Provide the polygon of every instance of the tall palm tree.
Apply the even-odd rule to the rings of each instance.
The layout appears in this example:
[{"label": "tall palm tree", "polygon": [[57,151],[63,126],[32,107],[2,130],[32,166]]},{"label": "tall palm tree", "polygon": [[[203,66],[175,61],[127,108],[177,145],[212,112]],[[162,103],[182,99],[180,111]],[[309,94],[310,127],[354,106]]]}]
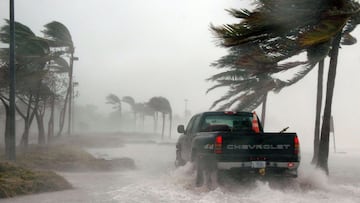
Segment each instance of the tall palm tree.
[{"label": "tall palm tree", "polygon": [[[16,59],[17,67],[17,96],[19,100],[25,102],[27,106],[26,114],[21,113],[21,111],[18,111],[24,119],[25,123],[23,135],[21,140],[21,144],[26,147],[28,143],[29,130],[33,119],[38,107],[41,94],[42,81],[45,74],[44,68],[47,61],[59,55],[50,52],[50,47],[46,40],[37,36],[26,26],[20,23],[16,22],[15,36],[19,39],[16,42],[16,49],[17,55]],[[9,20],[7,24],[0,28],[0,40],[4,43],[9,43]],[[9,51],[6,49],[1,49],[0,52],[5,53]]]},{"label": "tall palm tree", "polygon": [[106,103],[109,104],[113,105],[113,108],[118,110],[120,112],[120,116],[122,112],[122,108],[121,99],[119,97],[114,94],[109,94],[106,98]]},{"label": "tall palm tree", "polygon": [[157,117],[156,119],[157,114],[155,110],[151,107],[150,108],[149,103],[140,103],[139,102],[138,107],[142,115],[142,125],[144,128],[145,124],[145,117],[147,116],[151,116],[153,118],[154,122],[154,132],[156,132],[157,122]]},{"label": "tall palm tree", "polygon": [[324,64],[324,60],[321,60],[318,65],[318,70],[317,89],[316,108],[315,122],[314,133],[314,149],[312,161],[311,163],[314,164],[317,162],[318,154],[319,150],[320,130],[321,109],[322,104],[323,88],[323,80]]},{"label": "tall palm tree", "polygon": [[128,104],[128,106],[129,104],[133,112],[134,116],[134,130],[136,130],[136,126],[137,114],[138,113],[136,108],[135,105],[136,104],[135,99],[130,96],[125,96],[122,98],[122,102],[124,102]]},{"label": "tall palm tree", "polygon": [[168,113],[170,122],[169,132],[169,136],[171,139],[171,135],[172,117],[172,109],[169,101],[164,97],[152,97],[147,104],[148,104],[149,107],[153,109],[157,112],[159,112],[162,114],[162,118],[163,122],[162,129],[161,137],[163,140],[164,136],[165,118],[165,117]]},{"label": "tall palm tree", "polygon": [[55,104],[61,101],[62,96],[60,92],[64,89],[64,80],[62,76],[64,74],[68,75],[69,70],[70,72],[70,67],[67,61],[62,57],[58,57],[48,62],[46,66],[47,74],[44,81],[50,89],[51,93],[49,100],[50,114],[48,122],[48,136],[47,134],[48,140],[49,143],[54,136],[54,126],[55,108]]},{"label": "tall palm tree", "polygon": [[[292,84],[305,75],[313,68],[316,63],[320,61],[327,55],[327,51],[313,52],[318,49],[323,50],[324,45],[332,43],[335,36],[342,31],[344,26],[354,15],[358,15],[359,11],[359,4],[354,1],[329,1],[321,0],[316,2],[309,0],[298,1],[294,0],[282,1],[277,1],[259,0],[257,8],[252,12],[245,10],[230,10],[230,13],[237,18],[242,19],[241,23],[230,25],[226,25],[219,27],[212,26],[213,31],[220,40],[220,45],[224,47],[245,47],[251,52],[244,50],[245,55],[237,59],[243,69],[247,69],[252,68],[252,71],[259,71],[269,73],[274,72],[273,68],[265,66],[267,61],[271,61],[277,63],[301,52],[308,51],[308,59],[310,66],[305,67],[302,71],[289,81],[281,82],[280,86],[287,86]],[[323,127],[322,134],[324,134],[324,143],[328,145],[328,131],[326,127]],[[250,63],[242,63],[250,61],[248,60],[265,63],[261,66],[254,66]],[[318,164],[322,161],[327,164],[327,153],[320,157]],[[327,171],[327,167],[323,164],[317,165]],[[329,109],[331,102],[327,102],[325,109]],[[334,42],[331,49],[336,50]],[[326,118],[324,113],[324,121],[330,118]],[[243,66],[248,64],[248,68]],[[335,67],[330,65],[330,69]],[[332,92],[327,90],[327,94]],[[334,83],[328,83],[330,86]],[[324,148],[325,152],[328,149]]]},{"label": "tall palm tree", "polygon": [[[320,131],[320,121],[321,113],[323,85],[323,76],[324,62],[323,60],[319,62],[318,79],[317,91],[316,114],[314,133],[314,152],[312,162],[314,164],[318,163],[317,162],[318,157],[319,153]],[[356,27],[360,22],[360,17],[359,13],[356,14],[351,16],[350,19],[345,26],[345,28],[343,29],[341,41],[341,45],[352,45],[356,44],[357,41],[355,37],[354,37],[350,34]]]},{"label": "tall palm tree", "polygon": [[43,26],[46,28],[41,32],[43,32],[51,45],[53,47],[65,48],[65,51],[70,55],[69,59],[70,69],[68,73],[69,75],[69,80],[67,92],[63,108],[61,111],[60,124],[60,129],[57,135],[61,135],[64,125],[67,106],[69,106],[68,113],[68,134],[70,134],[71,126],[72,103],[73,91],[72,92],[73,86],[73,69],[74,55],[75,49],[71,34],[67,27],[61,23],[56,21],[53,21]]}]

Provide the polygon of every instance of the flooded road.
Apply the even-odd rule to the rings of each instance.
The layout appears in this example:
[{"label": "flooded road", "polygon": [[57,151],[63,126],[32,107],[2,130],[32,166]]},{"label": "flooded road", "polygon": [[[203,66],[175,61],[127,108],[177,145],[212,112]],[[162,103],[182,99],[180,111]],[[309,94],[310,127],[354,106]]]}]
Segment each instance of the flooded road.
[{"label": "flooded road", "polygon": [[151,203],[164,202],[246,202],[256,203],[265,202],[325,202],[360,203],[360,152],[348,152],[344,154],[330,154],[330,163],[331,177],[327,178],[323,173],[314,169],[309,163],[312,153],[302,152],[302,164],[299,172],[299,176],[295,181],[277,182],[258,181],[248,182],[238,182],[230,180],[211,192],[205,188],[195,188],[193,182],[194,177],[191,164],[186,165],[178,169],[174,169],[175,149],[174,144],[138,143],[132,143],[120,148],[96,149],[88,149],[95,156],[108,159],[122,157],[131,157],[135,162],[138,169],[131,171],[110,172],[102,173],[60,173],[73,184],[74,189],[65,191],[26,196],[2,200],[0,202],[8,203],[28,202],[32,203],[53,202],[121,202],[128,203],[147,202]]}]

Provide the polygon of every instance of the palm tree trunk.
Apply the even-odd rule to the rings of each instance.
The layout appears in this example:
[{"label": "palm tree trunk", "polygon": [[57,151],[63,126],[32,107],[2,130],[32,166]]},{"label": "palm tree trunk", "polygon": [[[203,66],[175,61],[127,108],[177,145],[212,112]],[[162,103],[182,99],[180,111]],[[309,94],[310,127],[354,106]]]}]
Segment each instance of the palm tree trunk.
[{"label": "palm tree trunk", "polygon": [[28,145],[28,140],[30,124],[29,125],[30,119],[30,112],[31,108],[32,100],[33,95],[31,94],[28,101],[26,115],[21,113],[21,111],[16,105],[16,109],[20,115],[21,115],[24,120],[24,129],[20,142],[20,146],[24,147],[25,149]]},{"label": "palm tree trunk", "polygon": [[268,93],[266,93],[264,97],[264,100],[262,104],[262,109],[261,120],[263,128],[265,127],[266,110],[267,99]]},{"label": "palm tree trunk", "polygon": [[60,113],[59,126],[59,130],[57,134],[57,136],[59,136],[63,133],[62,132],[64,125],[65,121],[65,117],[67,106],[69,94],[69,92],[68,90],[65,98],[64,105],[64,106]]},{"label": "palm tree trunk", "polygon": [[141,114],[141,129],[143,133],[145,129],[144,124],[145,126],[145,113],[141,113],[140,116]]},{"label": "palm tree trunk", "polygon": [[332,104],[333,92],[335,84],[336,73],[338,53],[341,37],[341,33],[338,33],[332,43],[332,48],[330,61],[329,68],[327,83],[326,98],[325,104],[323,121],[321,130],[321,134],[319,146],[319,155],[317,165],[320,169],[324,170],[328,175],[329,173],[328,165],[329,147],[330,122]]},{"label": "palm tree trunk", "polygon": [[10,155],[11,150],[10,147],[11,147],[10,140],[10,111],[9,106],[5,101],[4,99],[0,97],[0,99],[4,105],[6,114],[5,113],[6,118],[5,123],[5,130],[4,134],[5,140],[5,153],[6,157],[9,157]]},{"label": "palm tree trunk", "polygon": [[48,133],[47,137],[48,143],[50,143],[52,138],[53,138],[54,134],[54,119],[55,103],[55,95],[52,95],[51,100],[51,110],[50,117],[48,123]]},{"label": "palm tree trunk", "polygon": [[30,125],[28,119],[26,119],[25,122],[24,126],[24,130],[21,138],[20,145],[21,146],[25,148],[27,148],[29,143],[29,133]]},{"label": "palm tree trunk", "polygon": [[137,114],[138,113],[134,112],[134,130],[136,133],[137,129]]},{"label": "palm tree trunk", "polygon": [[171,138],[172,124],[172,112],[170,112],[169,115],[170,126],[169,127],[169,138]]},{"label": "palm tree trunk", "polygon": [[164,135],[165,121],[165,115],[167,114],[163,113],[162,112],[162,117],[163,121],[162,128],[161,138],[163,141]]},{"label": "palm tree trunk", "polygon": [[38,139],[38,144],[43,145],[45,144],[45,133],[44,122],[43,115],[37,112],[35,116],[36,118],[38,129],[38,134],[39,132]]},{"label": "palm tree trunk", "polygon": [[68,132],[67,132],[69,136],[71,133],[71,127],[72,111],[73,87],[73,70],[74,52],[74,48],[71,53],[70,60],[70,64],[69,79],[68,93],[69,95],[68,100],[69,100],[68,105],[69,109],[68,107]]},{"label": "palm tree trunk", "polygon": [[154,115],[154,133],[157,133],[158,117],[158,112],[155,112]]},{"label": "palm tree trunk", "polygon": [[319,146],[320,128],[321,110],[322,104],[323,84],[324,61],[324,59],[320,61],[318,65],[318,72],[317,89],[317,93],[316,112],[315,124],[314,135],[314,149],[312,161],[311,163],[313,164],[317,163],[318,156],[319,150]]},{"label": "palm tree trunk", "polygon": [[35,116],[35,114],[38,110],[39,103],[40,97],[39,93],[37,93],[35,101],[33,110],[31,113],[32,105],[31,105],[32,103],[30,98],[27,111],[27,114],[24,119],[25,123],[24,127],[24,131],[21,140],[21,146],[25,148],[27,148],[29,144],[29,134],[31,125]]}]

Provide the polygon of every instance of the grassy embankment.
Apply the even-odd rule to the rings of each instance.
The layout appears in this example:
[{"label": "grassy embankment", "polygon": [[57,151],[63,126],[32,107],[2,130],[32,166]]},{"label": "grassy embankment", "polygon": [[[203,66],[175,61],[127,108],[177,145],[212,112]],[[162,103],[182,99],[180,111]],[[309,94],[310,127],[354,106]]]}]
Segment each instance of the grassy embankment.
[{"label": "grassy embankment", "polygon": [[43,192],[63,190],[72,188],[71,184],[67,182],[64,178],[51,171],[36,171],[25,168],[19,165],[14,163],[4,162],[0,162],[0,198],[4,198],[11,197],[19,195],[31,194]]},{"label": "grassy embankment", "polygon": [[[27,150],[21,149],[17,149],[17,159],[15,163],[0,161],[0,198],[5,198],[20,195],[30,194],[68,189],[72,188],[71,184],[62,177],[52,171],[72,172],[89,171],[106,171],[127,169],[131,169],[135,168],[134,161],[128,158],[122,158],[111,160],[97,159],[80,147],[72,140],[72,144],[66,143],[66,141],[54,145],[44,146],[29,146]],[[1,155],[0,160],[4,160],[4,155]],[[4,151],[2,148],[0,152]]]}]

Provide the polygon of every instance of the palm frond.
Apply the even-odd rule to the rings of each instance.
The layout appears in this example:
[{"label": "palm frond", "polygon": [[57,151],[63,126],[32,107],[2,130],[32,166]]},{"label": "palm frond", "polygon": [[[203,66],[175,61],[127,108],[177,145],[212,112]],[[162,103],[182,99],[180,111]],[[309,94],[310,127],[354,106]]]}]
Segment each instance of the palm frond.
[{"label": "palm frond", "polygon": [[242,79],[247,76],[247,72],[243,70],[239,69],[235,69],[237,70],[231,70],[222,72],[214,75],[206,79],[208,81],[215,81],[221,79],[235,79],[237,80]]},{"label": "palm frond", "polygon": [[215,85],[208,89],[206,92],[207,93],[217,88],[221,87],[230,86],[237,83],[236,81],[232,80],[217,80],[218,84]]},{"label": "palm frond", "polygon": [[60,57],[57,57],[53,59],[52,63],[51,63],[48,65],[47,66],[48,69],[58,73],[63,73],[68,72],[70,71],[70,67],[68,63],[64,58]]},{"label": "palm frond", "polygon": [[303,46],[310,46],[319,44],[327,42],[331,40],[336,34],[336,33],[340,32],[346,23],[349,17],[349,16],[340,15],[338,16],[329,16],[325,18],[321,19],[319,23],[307,29],[307,30],[300,34],[299,39],[299,43]]},{"label": "palm frond", "polygon": [[57,47],[68,47],[72,48],[74,47],[72,39],[70,32],[66,26],[61,23],[56,21],[53,21],[44,25],[45,29],[42,31],[48,39],[52,40],[51,45]]},{"label": "palm frond", "polygon": [[308,65],[304,67],[298,72],[294,74],[294,75],[291,79],[284,81],[279,81],[278,84],[279,82],[278,86],[275,91],[276,92],[280,91],[281,89],[285,87],[290,86],[296,83],[306,76],[315,66],[317,64],[312,64],[314,65]]},{"label": "palm frond", "polygon": [[106,98],[106,103],[109,104],[114,104],[112,105],[117,104],[121,104],[121,99],[120,101],[119,97],[114,94],[109,94]]},{"label": "palm frond", "polygon": [[248,95],[247,97],[241,98],[240,102],[234,107],[234,110],[239,111],[252,111],[258,107],[259,105],[263,103],[265,96],[266,92],[265,94],[258,94],[260,93],[256,94]]},{"label": "palm frond", "polygon": [[[211,109],[215,108],[218,104],[229,99],[229,98],[233,97],[233,94],[232,94],[228,92],[228,93],[223,96],[217,100],[213,102],[213,103],[210,108]],[[219,108],[218,110],[220,110]]]},{"label": "palm frond", "polygon": [[124,96],[122,99],[122,101],[128,104],[133,107],[135,104],[135,100],[130,96]]},{"label": "palm frond", "polygon": [[245,9],[238,9],[240,10],[234,9],[225,9],[230,15],[236,18],[248,18],[251,14],[251,12],[249,10]]}]

